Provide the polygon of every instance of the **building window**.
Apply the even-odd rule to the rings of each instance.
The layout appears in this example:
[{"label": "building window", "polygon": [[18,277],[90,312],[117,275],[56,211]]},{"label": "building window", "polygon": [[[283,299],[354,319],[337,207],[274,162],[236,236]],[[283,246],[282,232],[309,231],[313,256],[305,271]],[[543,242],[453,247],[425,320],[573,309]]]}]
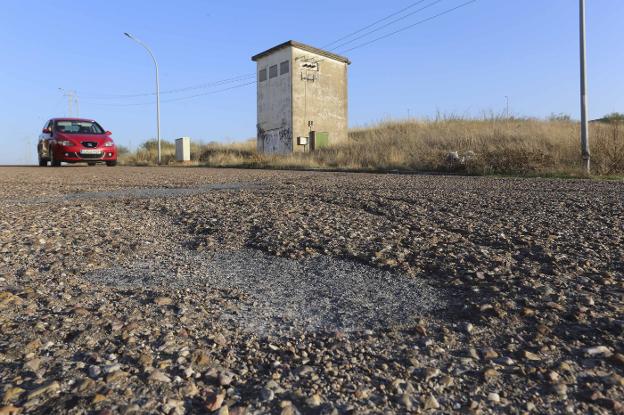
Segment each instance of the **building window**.
[{"label": "building window", "polygon": [[269,68],[269,79],[270,79],[274,78],[278,76],[278,72],[277,65],[274,65]]},{"label": "building window", "polygon": [[285,62],[281,62],[280,67],[280,75],[282,75],[289,72],[289,61],[283,61]]},{"label": "building window", "polygon": [[266,67],[265,69],[261,69],[259,72],[259,82],[262,82],[267,80],[267,72]]}]

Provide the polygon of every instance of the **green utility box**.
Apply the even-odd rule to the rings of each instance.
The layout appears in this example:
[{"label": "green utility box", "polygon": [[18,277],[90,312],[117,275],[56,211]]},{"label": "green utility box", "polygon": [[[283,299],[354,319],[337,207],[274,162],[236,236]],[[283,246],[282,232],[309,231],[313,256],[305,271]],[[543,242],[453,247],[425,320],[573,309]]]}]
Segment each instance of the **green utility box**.
[{"label": "green utility box", "polygon": [[316,150],[320,149],[329,145],[329,132],[324,132],[310,131],[310,142],[311,150]]}]

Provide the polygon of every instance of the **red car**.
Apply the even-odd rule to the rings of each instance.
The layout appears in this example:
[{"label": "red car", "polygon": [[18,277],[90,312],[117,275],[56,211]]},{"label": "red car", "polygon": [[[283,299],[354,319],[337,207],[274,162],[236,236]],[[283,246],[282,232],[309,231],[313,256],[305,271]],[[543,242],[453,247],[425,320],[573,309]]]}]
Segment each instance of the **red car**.
[{"label": "red car", "polygon": [[98,163],[104,163],[108,166],[115,166],[117,162],[117,149],[111,137],[111,131],[105,131],[95,120],[72,118],[55,118],[48,121],[44,127],[37,146],[38,152],[39,166],[46,166],[49,161],[51,166],[60,166],[61,162],[72,163],[85,162],[89,165],[94,165]]}]

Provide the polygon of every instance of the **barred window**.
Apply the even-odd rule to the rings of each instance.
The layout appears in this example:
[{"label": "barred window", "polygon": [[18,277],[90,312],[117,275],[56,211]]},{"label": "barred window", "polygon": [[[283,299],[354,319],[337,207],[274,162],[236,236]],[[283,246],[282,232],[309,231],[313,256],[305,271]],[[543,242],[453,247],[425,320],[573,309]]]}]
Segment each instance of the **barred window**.
[{"label": "barred window", "polygon": [[274,78],[278,76],[278,72],[277,65],[274,65],[269,68],[269,79],[270,79]]},{"label": "barred window", "polygon": [[280,67],[280,75],[282,75],[289,72],[289,61],[283,61],[285,62],[281,62]]},{"label": "barred window", "polygon": [[267,80],[267,72],[266,67],[265,69],[261,69],[259,72],[259,82],[262,82]]}]

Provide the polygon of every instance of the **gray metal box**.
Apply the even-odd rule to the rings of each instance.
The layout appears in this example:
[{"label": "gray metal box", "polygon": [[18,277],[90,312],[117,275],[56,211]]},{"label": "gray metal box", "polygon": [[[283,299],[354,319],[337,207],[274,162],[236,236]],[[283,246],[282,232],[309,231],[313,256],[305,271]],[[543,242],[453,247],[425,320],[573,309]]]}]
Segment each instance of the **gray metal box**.
[{"label": "gray metal box", "polygon": [[176,148],[175,154],[176,156],[176,161],[190,161],[190,137],[182,137],[175,140]]}]

